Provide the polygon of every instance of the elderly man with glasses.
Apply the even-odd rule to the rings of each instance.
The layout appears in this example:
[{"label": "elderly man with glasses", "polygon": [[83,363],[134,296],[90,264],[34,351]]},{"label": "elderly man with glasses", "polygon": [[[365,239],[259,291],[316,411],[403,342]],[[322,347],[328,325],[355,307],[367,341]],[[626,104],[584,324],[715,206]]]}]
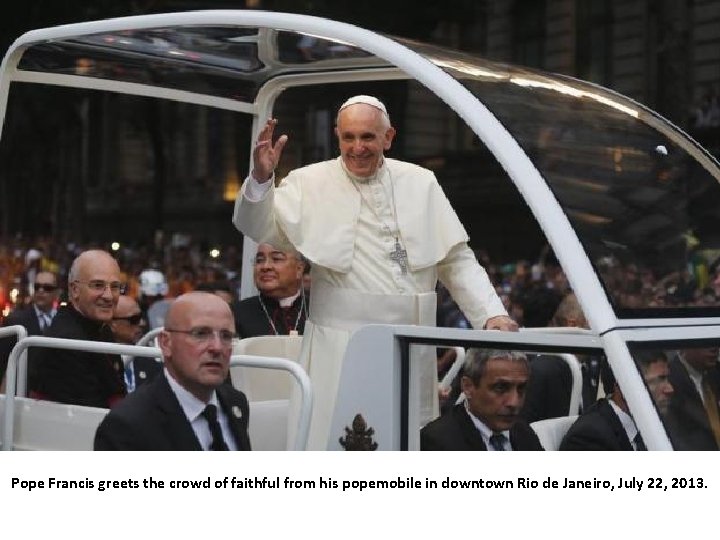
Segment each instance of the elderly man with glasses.
[{"label": "elderly man with glasses", "polygon": [[166,317],[164,331],[157,336],[164,360],[164,371],[151,382],[140,387],[109,413],[99,426],[95,436],[94,449],[102,450],[251,450],[248,434],[249,407],[245,395],[224,382],[227,378],[235,326],[229,305],[217,295],[204,292],[190,292],[172,301]]},{"label": "elderly man with glasses", "polygon": [[[115,342],[110,326],[123,286],[120,280],[120,271],[117,261],[107,252],[100,250],[90,250],[82,253],[72,262],[68,278],[68,290],[69,304],[60,308],[45,334],[50,337],[95,341]],[[65,403],[105,408],[111,406],[126,395],[122,361],[118,355],[85,352],[74,350],[40,349],[37,355],[36,368],[37,375],[30,380],[31,397]]]},{"label": "elderly man with glasses", "polygon": [[[56,275],[52,272],[41,271],[36,274],[33,286],[32,304],[15,309],[3,322],[3,326],[21,325],[26,328],[28,335],[42,335],[50,325],[55,315],[59,292]],[[16,337],[8,337],[0,340],[0,379],[3,381],[9,355],[17,341]],[[32,370],[34,351],[30,350],[30,367]]]}]

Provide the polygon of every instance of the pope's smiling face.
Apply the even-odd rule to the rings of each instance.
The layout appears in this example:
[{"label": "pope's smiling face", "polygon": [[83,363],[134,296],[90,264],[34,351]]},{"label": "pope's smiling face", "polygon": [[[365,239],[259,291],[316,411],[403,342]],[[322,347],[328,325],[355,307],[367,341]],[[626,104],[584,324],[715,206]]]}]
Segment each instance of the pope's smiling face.
[{"label": "pope's smiling face", "polygon": [[344,108],[339,112],[335,132],[338,138],[340,151],[345,166],[350,173],[360,177],[368,177],[375,174],[382,162],[383,153],[390,149],[395,133],[389,122],[379,109],[364,103],[357,103]]}]

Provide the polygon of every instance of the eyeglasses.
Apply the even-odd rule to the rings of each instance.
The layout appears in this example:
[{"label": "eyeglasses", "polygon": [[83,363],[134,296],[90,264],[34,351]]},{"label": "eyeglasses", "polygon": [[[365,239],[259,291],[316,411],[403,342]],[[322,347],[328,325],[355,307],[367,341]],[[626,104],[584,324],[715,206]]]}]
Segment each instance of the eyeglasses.
[{"label": "eyeglasses", "polygon": [[223,345],[231,345],[233,340],[236,336],[235,332],[225,329],[216,330],[209,327],[195,327],[188,330],[182,330],[165,328],[165,331],[173,333],[180,333],[189,335],[194,340],[200,343],[205,343],[213,339],[216,334],[218,336]]},{"label": "eyeglasses", "polygon": [[113,320],[119,320],[126,321],[130,324],[133,325],[137,325],[141,323],[143,319],[142,315],[141,313],[137,313],[137,314],[129,316],[123,317],[113,317]]},{"label": "eyeglasses", "polygon": [[35,283],[34,286],[34,291],[54,292],[58,288],[56,285],[40,283]]},{"label": "eyeglasses", "polygon": [[86,284],[90,290],[96,293],[101,294],[109,287],[112,294],[119,294],[124,293],[125,285],[120,282],[108,282],[101,280],[92,280],[88,281],[74,280],[73,283],[79,283]]}]

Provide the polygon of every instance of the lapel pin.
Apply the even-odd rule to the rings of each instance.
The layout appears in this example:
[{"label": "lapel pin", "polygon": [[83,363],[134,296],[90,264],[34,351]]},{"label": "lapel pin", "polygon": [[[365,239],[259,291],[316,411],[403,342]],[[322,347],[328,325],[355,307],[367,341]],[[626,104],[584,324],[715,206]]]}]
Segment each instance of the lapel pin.
[{"label": "lapel pin", "polygon": [[232,407],[232,411],[233,415],[237,418],[241,418],[242,417],[242,413],[240,407],[236,405]]},{"label": "lapel pin", "polygon": [[147,376],[145,371],[140,371],[138,374],[138,375],[141,379],[145,379]]}]

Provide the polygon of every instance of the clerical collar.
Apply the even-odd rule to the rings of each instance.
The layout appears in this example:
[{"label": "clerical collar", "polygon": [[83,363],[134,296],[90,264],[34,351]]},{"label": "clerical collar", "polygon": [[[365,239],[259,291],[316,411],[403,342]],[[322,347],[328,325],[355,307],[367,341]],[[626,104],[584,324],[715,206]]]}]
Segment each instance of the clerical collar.
[{"label": "clerical collar", "polygon": [[299,290],[293,295],[287,297],[276,299],[270,296],[260,293],[263,297],[274,301],[278,303],[280,307],[289,307],[293,305],[295,301],[300,295],[300,288]]},{"label": "clerical collar", "polygon": [[379,166],[373,175],[365,177],[358,176],[350,172],[347,168],[341,156],[338,158],[340,162],[342,168],[344,172],[348,177],[352,181],[364,184],[380,178],[381,174],[385,168],[385,163],[384,156]]}]

